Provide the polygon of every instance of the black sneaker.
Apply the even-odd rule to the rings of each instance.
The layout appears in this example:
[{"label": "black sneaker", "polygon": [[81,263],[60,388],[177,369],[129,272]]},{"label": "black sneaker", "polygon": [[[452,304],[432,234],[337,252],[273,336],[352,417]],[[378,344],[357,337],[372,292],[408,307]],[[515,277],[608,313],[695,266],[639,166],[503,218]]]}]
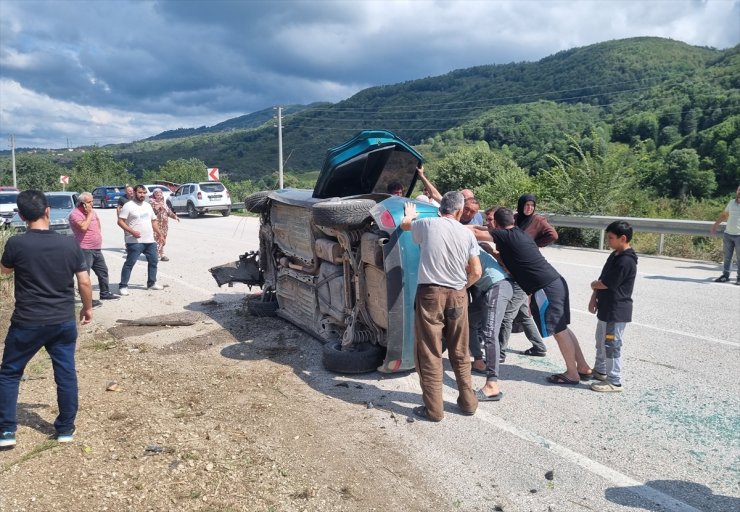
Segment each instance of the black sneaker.
[{"label": "black sneaker", "polygon": [[118,299],[121,297],[118,295],[114,294],[110,292],[105,292],[107,293],[101,293],[100,295],[100,299],[103,300],[109,300]]},{"label": "black sneaker", "polygon": [[722,283],[727,282],[729,282],[730,278],[729,274],[725,273],[722,274],[722,275],[714,280],[714,282]]},{"label": "black sneaker", "polygon": [[101,306],[102,306],[102,302],[99,300],[93,300],[92,303],[93,308],[95,308]]}]

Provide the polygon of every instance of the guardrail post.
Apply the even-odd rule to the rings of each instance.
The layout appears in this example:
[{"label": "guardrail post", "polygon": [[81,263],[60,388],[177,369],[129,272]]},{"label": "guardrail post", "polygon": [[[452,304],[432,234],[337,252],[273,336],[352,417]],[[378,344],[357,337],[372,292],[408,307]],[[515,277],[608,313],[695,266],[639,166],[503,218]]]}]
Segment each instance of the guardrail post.
[{"label": "guardrail post", "polygon": [[604,248],[605,230],[601,228],[600,233],[599,250],[603,250]]},{"label": "guardrail post", "polygon": [[659,239],[658,250],[658,254],[661,255],[663,254],[665,237],[664,233],[661,233]]}]

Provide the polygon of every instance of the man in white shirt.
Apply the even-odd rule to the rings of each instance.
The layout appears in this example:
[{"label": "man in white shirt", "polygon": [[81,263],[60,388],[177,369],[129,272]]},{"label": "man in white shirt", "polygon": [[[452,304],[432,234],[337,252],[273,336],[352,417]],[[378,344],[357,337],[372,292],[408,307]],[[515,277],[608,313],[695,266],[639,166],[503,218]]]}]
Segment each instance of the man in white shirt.
[{"label": "man in white shirt", "polygon": [[129,295],[128,283],[132,270],[141,253],[145,254],[148,264],[147,290],[160,290],[164,288],[156,282],[158,259],[157,246],[153,232],[160,233],[159,224],[151,206],[146,200],[147,189],[142,185],[137,185],[134,189],[134,198],[123,205],[118,214],[118,225],[124,230],[127,256],[121,271],[121,277],[119,287],[119,293],[124,296]]},{"label": "man in white shirt", "polygon": [[715,279],[715,282],[728,282],[730,279],[730,274],[733,252],[735,253],[736,261],[736,265],[738,265],[738,271],[735,284],[740,286],[740,186],[737,187],[735,199],[731,200],[715,222],[710,231],[713,236],[719,226],[723,221],[727,221],[723,237],[723,272],[721,276]]}]

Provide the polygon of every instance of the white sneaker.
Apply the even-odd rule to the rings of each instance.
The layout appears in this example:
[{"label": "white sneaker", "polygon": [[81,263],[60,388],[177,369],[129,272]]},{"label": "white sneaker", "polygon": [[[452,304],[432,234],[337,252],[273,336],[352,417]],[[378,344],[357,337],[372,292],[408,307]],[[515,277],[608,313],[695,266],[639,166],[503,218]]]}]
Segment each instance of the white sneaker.
[{"label": "white sneaker", "polygon": [[128,288],[126,287],[122,287],[124,288],[119,288],[119,295],[124,296],[128,296],[129,294]]},{"label": "white sneaker", "polygon": [[149,287],[148,286],[148,290],[163,290],[163,286],[157,283],[155,283],[155,284]]}]

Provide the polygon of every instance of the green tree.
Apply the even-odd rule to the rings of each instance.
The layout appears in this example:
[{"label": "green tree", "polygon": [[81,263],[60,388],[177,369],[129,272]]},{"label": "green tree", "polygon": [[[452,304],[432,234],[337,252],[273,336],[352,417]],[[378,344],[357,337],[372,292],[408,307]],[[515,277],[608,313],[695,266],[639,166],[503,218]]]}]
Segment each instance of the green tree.
[{"label": "green tree", "polygon": [[189,159],[184,159],[170,160],[161,165],[153,178],[169,181],[176,183],[199,182],[207,180],[207,165],[201,160],[194,157]]},{"label": "green tree", "polygon": [[[19,154],[16,159],[16,175],[18,188],[22,190],[29,189],[35,189],[45,191],[53,191],[62,189],[59,179],[60,175],[69,175],[69,170],[62,166],[53,162],[47,155],[35,154]],[[8,159],[0,172],[0,183],[5,184],[12,184],[12,166],[10,160]]]},{"label": "green tree", "polygon": [[433,167],[436,172],[435,184],[441,193],[452,190],[460,190],[464,188],[470,188],[475,192],[494,181],[498,173],[511,170],[521,170],[513,159],[501,151],[491,151],[486,144],[482,143],[472,147],[468,147],[449,153]]},{"label": "green tree", "polygon": [[85,191],[90,191],[97,186],[104,185],[120,185],[131,182],[134,177],[127,170],[132,164],[126,160],[115,160],[111,151],[96,147],[84,153],[75,163],[70,174],[68,190]]},{"label": "green tree", "polygon": [[[620,144],[611,144],[605,154],[593,154],[584,150],[575,138],[569,137],[571,153],[565,160],[551,154],[554,166],[538,174],[536,180],[539,186],[540,198],[548,210],[560,213],[581,213],[594,215],[605,214],[623,214],[631,209],[627,206],[632,201],[635,194],[635,179],[634,164],[636,160],[632,149]],[[594,147],[600,147],[599,135],[594,133]]]},{"label": "green tree", "polygon": [[701,169],[699,156],[695,149],[681,149],[671,151],[666,158],[666,165],[665,172],[657,180],[660,192],[671,197],[685,197],[689,195],[699,198],[712,196],[717,187],[714,171]]}]

